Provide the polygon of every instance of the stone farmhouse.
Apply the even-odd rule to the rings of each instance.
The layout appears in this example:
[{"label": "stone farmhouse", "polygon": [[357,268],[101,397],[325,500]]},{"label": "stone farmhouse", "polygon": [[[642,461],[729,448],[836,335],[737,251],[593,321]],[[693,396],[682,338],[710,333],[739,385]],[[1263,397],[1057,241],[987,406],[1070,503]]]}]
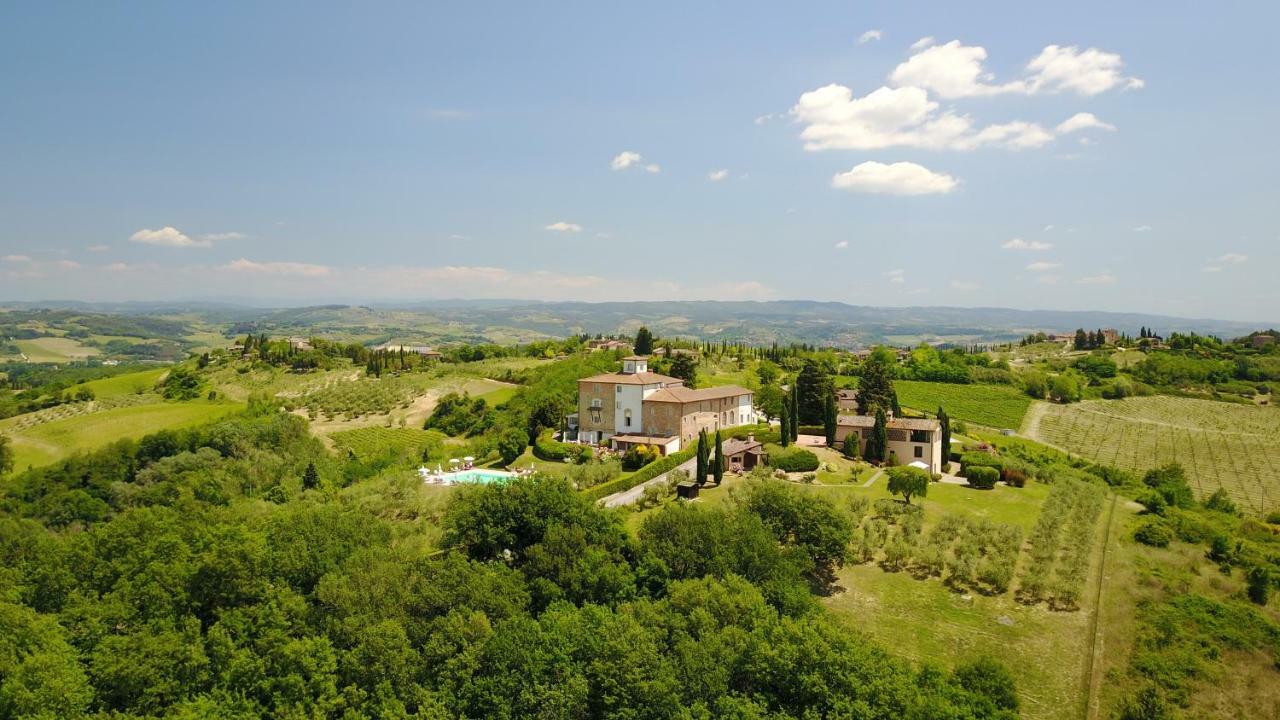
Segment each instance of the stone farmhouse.
[{"label": "stone farmhouse", "polygon": [[[937,419],[915,418],[894,418],[891,414],[886,422],[888,451],[895,454],[899,463],[903,465],[919,462],[926,466],[929,474],[942,473],[944,457],[943,453],[941,425]],[[859,454],[864,453],[875,424],[875,417],[862,415],[838,415],[836,437],[838,447],[849,434],[857,434],[859,438]]]},{"label": "stone farmhouse", "polygon": [[624,358],[622,372],[600,374],[578,380],[578,412],[568,417],[569,437],[583,443],[609,446],[623,451],[635,445],[651,445],[659,447],[664,454],[675,452],[696,441],[699,431],[705,429],[709,431],[757,422],[752,391],[736,386],[693,389],[685,387],[681,379],[648,371],[648,360],[640,355]]}]

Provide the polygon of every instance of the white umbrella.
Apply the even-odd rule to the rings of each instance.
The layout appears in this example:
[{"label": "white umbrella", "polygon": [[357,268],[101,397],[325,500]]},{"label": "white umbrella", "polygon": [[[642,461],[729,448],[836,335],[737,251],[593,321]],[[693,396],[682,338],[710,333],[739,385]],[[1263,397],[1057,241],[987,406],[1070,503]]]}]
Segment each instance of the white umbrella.
[{"label": "white umbrella", "polygon": [[451,465],[453,464],[457,464],[461,461],[457,458],[451,458],[449,461]]},{"label": "white umbrella", "polygon": [[929,466],[925,463],[921,461],[914,461],[909,464],[909,467],[920,468],[918,469],[928,470]]},{"label": "white umbrella", "polygon": [[474,461],[474,457],[470,456],[467,456],[462,459],[466,462],[472,462]]}]

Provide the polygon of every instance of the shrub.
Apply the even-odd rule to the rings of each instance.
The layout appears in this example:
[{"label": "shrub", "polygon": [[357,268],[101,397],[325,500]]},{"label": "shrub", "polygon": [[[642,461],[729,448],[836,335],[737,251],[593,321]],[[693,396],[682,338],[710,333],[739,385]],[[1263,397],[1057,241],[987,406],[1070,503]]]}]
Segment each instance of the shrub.
[{"label": "shrub", "polygon": [[965,474],[970,486],[981,489],[989,489],[993,488],[1000,477],[1000,473],[995,467],[981,466],[975,466],[966,469]]},{"label": "shrub", "polygon": [[1153,490],[1144,493],[1138,497],[1137,501],[1145,507],[1147,512],[1156,515],[1164,515],[1167,510],[1167,504],[1163,495]]},{"label": "shrub", "polygon": [[632,474],[598,485],[586,491],[584,495],[590,499],[597,500],[618,492],[627,490],[673,469],[694,457],[696,450],[696,446],[692,446],[683,450],[666,456],[656,462],[651,463]]},{"label": "shrub", "polygon": [[1016,469],[1011,468],[1004,470],[1002,476],[1003,481],[1009,486],[1021,488],[1025,486],[1027,479],[1026,475],[1023,471]]},{"label": "shrub", "polygon": [[1266,522],[1272,524],[1280,524],[1280,510],[1270,511],[1266,517]]},{"label": "shrub", "polygon": [[1172,539],[1172,534],[1164,522],[1153,520],[1148,520],[1137,528],[1134,533],[1134,539],[1138,542],[1150,546],[1163,548],[1168,546]]},{"label": "shrub", "polygon": [[627,470],[636,470],[660,458],[661,454],[657,447],[646,445],[636,445],[629,448],[623,456],[622,461],[622,467]]},{"label": "shrub", "polygon": [[927,494],[930,477],[927,472],[915,467],[906,466],[904,467],[891,467],[887,472],[889,477],[888,482],[888,489],[890,493],[903,496],[908,505],[912,496],[918,496],[922,497]]},{"label": "shrub", "polygon": [[532,447],[534,456],[544,461],[557,462],[565,461],[579,463],[589,460],[593,453],[589,446],[560,442],[553,439],[549,431],[539,436]]},{"label": "shrub", "polygon": [[786,472],[812,472],[817,470],[820,464],[816,454],[802,448],[792,447],[793,448],[776,450],[769,452],[768,464],[774,468]]},{"label": "shrub", "polygon": [[499,435],[497,441],[497,448],[504,466],[509,465],[519,458],[527,445],[527,434],[518,428],[506,428]]},{"label": "shrub", "polygon": [[966,452],[961,455],[960,460],[962,467],[960,475],[967,477],[967,472],[970,467],[987,467],[994,468],[998,475],[1004,468],[1004,463],[1001,458],[986,452],[977,451],[979,452]]},{"label": "shrub", "polygon": [[1271,590],[1271,571],[1265,566],[1259,565],[1250,569],[1246,575],[1247,583],[1247,595],[1251,601],[1261,606],[1267,606]]},{"label": "shrub", "polygon": [[1203,503],[1206,509],[1217,511],[1232,515],[1240,515],[1237,507],[1227,494],[1223,488],[1219,488]]}]

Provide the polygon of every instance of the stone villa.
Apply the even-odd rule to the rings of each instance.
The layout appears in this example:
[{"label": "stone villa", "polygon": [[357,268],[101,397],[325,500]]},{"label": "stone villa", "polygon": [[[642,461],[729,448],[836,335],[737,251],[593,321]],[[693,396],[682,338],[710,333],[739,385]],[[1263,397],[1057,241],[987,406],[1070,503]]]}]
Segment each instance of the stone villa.
[{"label": "stone villa", "polygon": [[[944,461],[941,426],[937,419],[915,418],[896,418],[889,416],[886,426],[888,439],[887,450],[895,454],[899,463],[905,465],[917,462],[924,464],[931,474],[941,473]],[[838,447],[850,433],[856,433],[859,437],[859,454],[864,452],[875,424],[875,418],[871,416],[855,415],[838,415],[836,437]]]},{"label": "stone villa", "polygon": [[701,429],[712,430],[757,423],[752,391],[738,386],[727,386],[699,389],[686,388],[680,379],[648,371],[648,360],[640,355],[624,358],[622,372],[600,374],[578,380],[578,412],[568,418],[569,436],[579,442],[597,445],[611,445],[616,449],[625,450],[634,445],[655,445],[665,454],[678,451],[696,439]]}]

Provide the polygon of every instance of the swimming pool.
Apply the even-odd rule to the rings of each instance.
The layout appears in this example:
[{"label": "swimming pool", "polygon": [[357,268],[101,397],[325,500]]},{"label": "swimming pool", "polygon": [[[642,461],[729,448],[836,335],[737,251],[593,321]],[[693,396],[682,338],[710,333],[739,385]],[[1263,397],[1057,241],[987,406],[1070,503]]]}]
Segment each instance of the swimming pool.
[{"label": "swimming pool", "polygon": [[[477,469],[470,469],[461,471],[447,472],[438,476],[444,484],[468,483],[489,484],[502,482],[514,477],[514,473],[499,470]],[[425,480],[428,480],[431,476],[425,467],[419,470]]]}]

